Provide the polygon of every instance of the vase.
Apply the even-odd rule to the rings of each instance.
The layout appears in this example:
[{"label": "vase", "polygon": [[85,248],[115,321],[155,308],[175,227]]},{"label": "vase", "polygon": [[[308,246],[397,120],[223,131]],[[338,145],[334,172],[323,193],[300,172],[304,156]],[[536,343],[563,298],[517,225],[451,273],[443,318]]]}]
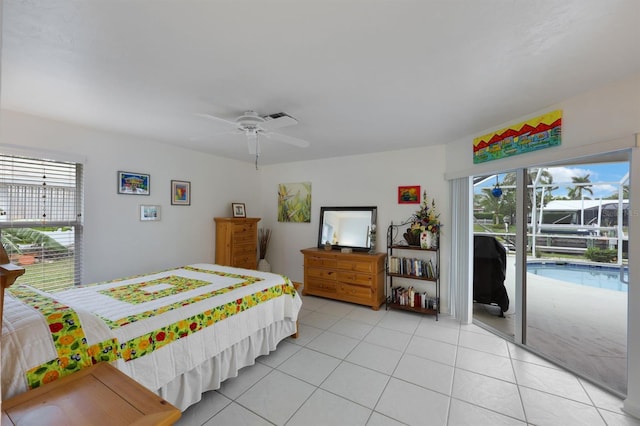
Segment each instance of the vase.
[{"label": "vase", "polygon": [[430,239],[430,243],[429,248],[433,249],[437,249],[438,245],[438,235],[437,233],[429,232],[431,238]]},{"label": "vase", "polygon": [[420,247],[424,249],[426,249],[430,248],[431,241],[430,237],[431,233],[427,231],[423,231],[420,235]]},{"label": "vase", "polygon": [[260,271],[267,272],[271,272],[271,266],[266,259],[260,259],[258,263],[258,270]]},{"label": "vase", "polygon": [[438,244],[438,238],[437,234],[427,231],[423,231],[420,235],[420,247],[424,249],[436,249]]}]

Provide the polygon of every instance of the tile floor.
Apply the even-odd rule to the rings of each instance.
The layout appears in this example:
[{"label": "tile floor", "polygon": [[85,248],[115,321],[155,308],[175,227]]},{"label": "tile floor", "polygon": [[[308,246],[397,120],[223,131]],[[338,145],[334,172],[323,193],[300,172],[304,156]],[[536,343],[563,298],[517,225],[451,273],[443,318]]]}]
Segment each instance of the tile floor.
[{"label": "tile floor", "polygon": [[443,316],[436,322],[434,317],[399,311],[373,310],[369,308],[305,295],[299,319],[300,338],[283,340],[274,352],[258,359],[255,365],[242,369],[238,377],[226,381],[219,390],[206,393],[201,401],[184,412],[178,425],[322,425],[527,425],[640,425],[640,420],[626,416],[621,410],[622,400],[475,325],[462,325],[450,317]]}]

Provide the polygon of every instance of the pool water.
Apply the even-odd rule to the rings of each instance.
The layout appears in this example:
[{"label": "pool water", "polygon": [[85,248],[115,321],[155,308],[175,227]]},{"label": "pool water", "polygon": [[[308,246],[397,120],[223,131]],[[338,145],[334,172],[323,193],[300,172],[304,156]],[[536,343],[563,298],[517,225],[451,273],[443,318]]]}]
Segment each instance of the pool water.
[{"label": "pool water", "polygon": [[[533,274],[577,284],[587,286],[624,292],[628,292],[628,284],[620,280],[620,268],[613,266],[585,265],[564,263],[565,262],[527,262],[527,272]],[[623,279],[628,282],[628,268],[625,266]]]}]

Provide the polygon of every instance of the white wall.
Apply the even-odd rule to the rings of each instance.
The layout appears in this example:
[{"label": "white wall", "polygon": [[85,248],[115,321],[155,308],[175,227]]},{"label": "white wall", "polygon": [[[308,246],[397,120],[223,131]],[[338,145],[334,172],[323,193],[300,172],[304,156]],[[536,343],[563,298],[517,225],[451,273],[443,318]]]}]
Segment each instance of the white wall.
[{"label": "white wall", "polygon": [[[457,177],[535,165],[544,162],[564,159],[563,152],[568,149],[576,149],[593,144],[602,152],[617,148],[611,144],[607,145],[608,141],[629,138],[640,131],[640,73],[627,79],[604,86],[545,108],[522,117],[514,117],[509,123],[503,123],[478,133],[458,140],[446,145],[446,177]],[[473,164],[472,148],[473,138],[495,131],[557,109],[563,110],[562,136],[561,146],[476,165]]]},{"label": "white wall", "polygon": [[[4,110],[0,116],[0,153],[15,146],[35,156],[41,153],[59,160],[85,159],[84,282],[93,282],[173,267],[189,263],[214,261],[214,216],[230,216],[232,201],[245,201],[248,214],[259,214],[257,176],[253,165],[217,157],[131,136],[98,131]],[[117,173],[119,171],[150,173],[150,196],[123,195],[117,194]],[[191,206],[171,206],[170,201],[170,183],[171,179],[191,181]],[[161,220],[157,222],[139,222],[139,204],[161,204]]]},{"label": "white wall", "polygon": [[[436,208],[441,214],[441,219],[444,225],[442,239],[443,252],[448,251],[449,238],[448,225],[449,209],[448,188],[444,176],[444,145],[433,147],[292,163],[262,167],[261,174],[262,211],[263,219],[258,225],[273,229],[272,240],[266,257],[272,266],[272,271],[285,274],[295,281],[303,282],[303,257],[299,250],[317,245],[320,207],[325,206],[378,206],[378,226],[377,251],[386,252],[386,230],[391,221],[399,223],[409,218],[420,207],[415,204],[397,204],[397,186],[420,185],[430,199],[435,198]],[[312,212],[311,223],[277,223],[277,193],[278,183],[312,182]],[[442,256],[442,300],[441,305],[444,311],[448,306],[448,258]]]}]

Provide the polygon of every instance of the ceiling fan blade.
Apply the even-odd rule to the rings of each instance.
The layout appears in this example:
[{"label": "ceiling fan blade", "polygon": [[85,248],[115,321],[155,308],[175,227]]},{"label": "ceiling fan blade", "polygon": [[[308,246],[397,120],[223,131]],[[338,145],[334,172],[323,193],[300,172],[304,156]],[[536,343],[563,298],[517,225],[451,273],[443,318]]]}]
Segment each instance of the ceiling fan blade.
[{"label": "ceiling fan blade", "polygon": [[244,132],[243,132],[239,130],[230,130],[228,131],[218,132],[204,136],[193,136],[189,137],[189,140],[195,142],[202,141],[206,140],[209,141],[214,137],[222,137],[228,135],[244,135]]},{"label": "ceiling fan blade", "polygon": [[282,134],[273,132],[264,132],[263,135],[268,138],[273,139],[296,146],[303,148],[309,147],[311,143],[305,140]]},{"label": "ceiling fan blade", "polygon": [[222,123],[237,128],[239,127],[238,123],[234,121],[232,121],[209,114],[203,113],[196,113],[197,116],[204,118]]}]

